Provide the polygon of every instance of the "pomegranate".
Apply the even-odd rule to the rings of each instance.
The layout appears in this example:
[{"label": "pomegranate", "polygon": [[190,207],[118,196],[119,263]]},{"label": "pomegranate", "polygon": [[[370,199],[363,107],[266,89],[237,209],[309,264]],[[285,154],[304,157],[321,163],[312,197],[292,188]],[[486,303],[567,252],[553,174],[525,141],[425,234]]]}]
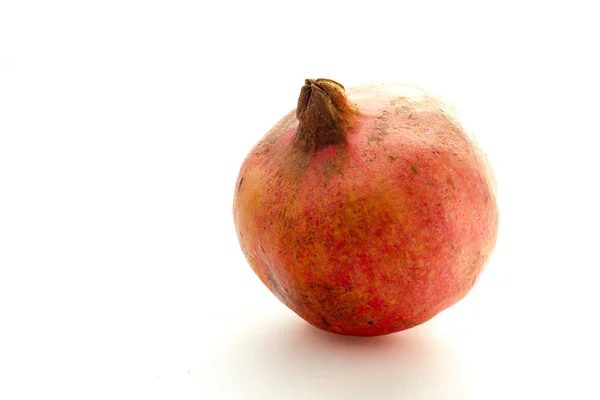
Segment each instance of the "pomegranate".
[{"label": "pomegranate", "polygon": [[241,249],[254,272],[278,299],[310,324],[333,333],[361,336],[382,335],[404,330],[423,323],[463,298],[477,281],[495,245],[498,226],[498,212],[494,177],[486,156],[457,120],[451,107],[420,89],[410,86],[390,84],[366,85],[347,89],[330,79],[307,79],[301,90],[296,109],[284,116],[253,148],[242,165],[235,188],[233,214]]}]

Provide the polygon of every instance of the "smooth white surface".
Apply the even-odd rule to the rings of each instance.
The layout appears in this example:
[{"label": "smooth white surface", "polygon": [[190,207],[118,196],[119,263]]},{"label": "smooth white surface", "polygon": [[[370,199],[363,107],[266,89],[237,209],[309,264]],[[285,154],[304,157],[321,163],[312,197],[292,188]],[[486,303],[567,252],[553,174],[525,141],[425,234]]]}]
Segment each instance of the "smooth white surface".
[{"label": "smooth white surface", "polygon": [[[592,2],[573,1],[559,5],[533,1],[475,2],[279,2],[105,1],[4,1],[0,2],[0,399],[125,399],[519,399],[546,398],[597,399],[599,274],[598,140],[600,136],[598,39],[600,32]],[[418,85],[453,102],[486,150],[497,174],[502,223],[497,248],[479,285],[463,302],[416,329],[382,338],[360,339],[328,335],[308,326],[276,300],[253,275],[239,250],[231,216],[231,201],[238,169],[249,148],[293,106],[305,77],[329,77],[348,85],[387,80]]]}]

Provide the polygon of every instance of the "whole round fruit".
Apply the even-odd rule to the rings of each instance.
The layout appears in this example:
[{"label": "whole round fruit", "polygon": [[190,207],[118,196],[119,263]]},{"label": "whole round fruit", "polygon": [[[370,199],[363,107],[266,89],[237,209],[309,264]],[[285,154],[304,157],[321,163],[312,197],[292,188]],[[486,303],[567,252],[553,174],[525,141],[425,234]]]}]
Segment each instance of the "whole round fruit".
[{"label": "whole round fruit", "polygon": [[366,85],[345,90],[341,84],[328,79],[307,79],[301,90],[296,109],[282,118],[253,148],[243,163],[236,183],[233,210],[236,229],[243,253],[257,276],[284,304],[314,326],[334,333],[362,336],[383,335],[407,329],[425,322],[464,297],[477,281],[495,245],[498,226],[498,212],[493,174],[486,156],[461,126],[450,107],[418,88],[392,84]]}]

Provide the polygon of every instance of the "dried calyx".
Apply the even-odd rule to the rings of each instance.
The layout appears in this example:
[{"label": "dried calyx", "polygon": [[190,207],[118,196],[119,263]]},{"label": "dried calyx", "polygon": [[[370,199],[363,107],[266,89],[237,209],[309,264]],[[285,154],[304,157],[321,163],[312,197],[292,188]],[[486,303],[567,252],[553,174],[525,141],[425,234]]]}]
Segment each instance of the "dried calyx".
[{"label": "dried calyx", "polygon": [[346,134],[351,128],[357,110],[348,100],[343,86],[333,80],[322,78],[318,79],[306,79],[299,96],[296,112],[296,117],[300,121],[294,137],[294,145],[306,151],[323,148],[329,145],[346,143]]}]

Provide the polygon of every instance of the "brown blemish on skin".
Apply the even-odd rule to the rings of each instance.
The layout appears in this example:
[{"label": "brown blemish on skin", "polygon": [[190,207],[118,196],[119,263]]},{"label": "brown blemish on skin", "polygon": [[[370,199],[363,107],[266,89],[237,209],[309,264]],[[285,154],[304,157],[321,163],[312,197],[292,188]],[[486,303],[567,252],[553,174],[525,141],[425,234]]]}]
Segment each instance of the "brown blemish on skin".
[{"label": "brown blemish on skin", "polygon": [[388,155],[388,159],[392,162],[393,162],[397,159],[396,157],[392,155]]},{"label": "brown blemish on skin", "polygon": [[267,278],[270,284],[271,284],[271,288],[276,297],[285,304],[288,305],[290,304],[290,299],[288,295],[283,288],[275,276],[272,271],[269,271]]},{"label": "brown blemish on skin", "polygon": [[375,128],[379,135],[381,136],[385,136],[388,134],[389,124],[383,120],[383,122],[380,118],[379,121]]},{"label": "brown blemish on skin", "polygon": [[418,171],[416,167],[414,166],[409,167],[411,168],[411,172],[416,175],[418,174]]},{"label": "brown blemish on skin", "polygon": [[243,179],[245,178],[241,177],[238,187],[237,193],[238,191],[238,193],[240,192],[243,181]]},{"label": "brown blemish on skin", "polygon": [[327,160],[324,164],[325,169],[330,171],[336,168],[338,166],[331,160]]},{"label": "brown blemish on skin", "polygon": [[254,151],[255,156],[260,156],[267,155],[270,151],[270,145],[265,141],[267,140],[261,140],[257,145]]},{"label": "brown blemish on skin", "polygon": [[380,137],[376,135],[372,135],[368,137],[368,143],[370,144],[372,141],[379,142],[382,140],[381,137]]},{"label": "brown blemish on skin", "polygon": [[285,150],[280,153],[278,162],[281,167],[281,175],[286,178],[292,178],[296,179],[302,176],[306,167],[309,165],[310,157],[311,157],[310,153],[292,147]]}]

